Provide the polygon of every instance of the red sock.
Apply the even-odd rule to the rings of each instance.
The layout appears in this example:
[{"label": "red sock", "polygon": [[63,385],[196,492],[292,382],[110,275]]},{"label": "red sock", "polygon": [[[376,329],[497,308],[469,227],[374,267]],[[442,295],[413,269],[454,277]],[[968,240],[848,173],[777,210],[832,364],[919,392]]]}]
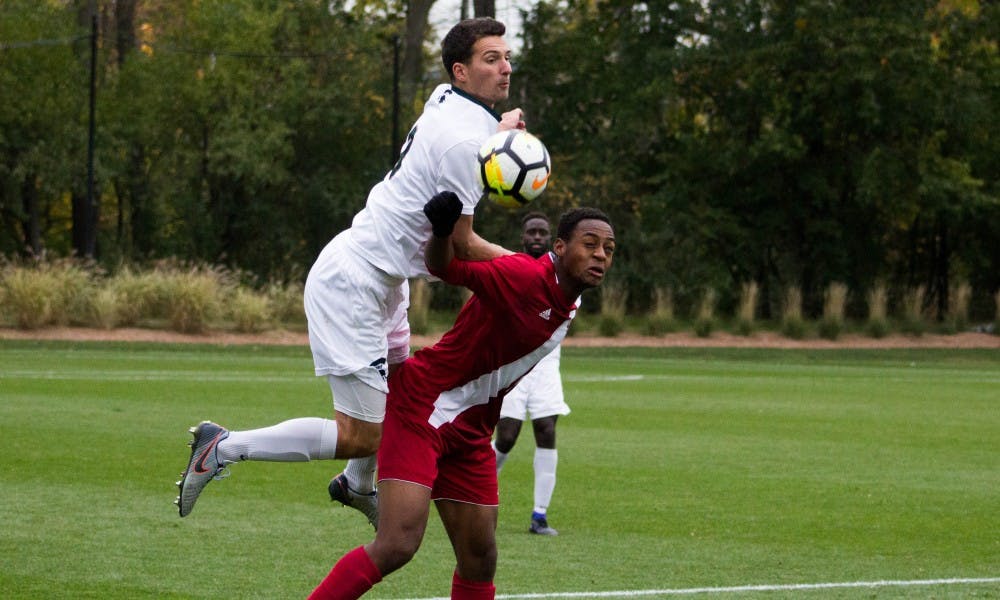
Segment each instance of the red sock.
[{"label": "red sock", "polygon": [[308,598],[308,600],[354,600],[360,597],[383,578],[362,545],[343,556],[334,566],[330,572]]},{"label": "red sock", "polygon": [[492,581],[473,581],[461,579],[456,572],[453,575],[451,595],[451,600],[494,600],[495,596],[495,587]]}]

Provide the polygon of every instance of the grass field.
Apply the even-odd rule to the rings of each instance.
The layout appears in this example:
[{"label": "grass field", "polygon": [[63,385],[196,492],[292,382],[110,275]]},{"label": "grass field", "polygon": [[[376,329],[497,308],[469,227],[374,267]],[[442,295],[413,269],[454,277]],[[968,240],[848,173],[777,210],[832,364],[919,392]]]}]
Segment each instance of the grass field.
[{"label": "grass field", "polygon": [[[716,598],[1000,598],[1000,352],[993,350],[937,350],[823,351],[565,348],[562,374],[573,413],[559,421],[559,479],[549,517],[561,536],[541,539],[530,534],[532,440],[525,431],[502,474],[497,593],[511,597],[561,598],[706,596]],[[370,540],[371,530],[358,513],[329,505],[324,486],[344,463],[234,464],[230,479],[210,484],[190,517],[176,516],[174,483],[188,458],[188,426],[209,418],[232,428],[251,428],[298,416],[328,415],[328,387],[312,374],[307,348],[230,347],[0,341],[0,598],[305,598],[343,552]],[[369,594],[373,598],[447,597],[454,558],[435,516],[425,541],[414,562],[389,577]]]}]

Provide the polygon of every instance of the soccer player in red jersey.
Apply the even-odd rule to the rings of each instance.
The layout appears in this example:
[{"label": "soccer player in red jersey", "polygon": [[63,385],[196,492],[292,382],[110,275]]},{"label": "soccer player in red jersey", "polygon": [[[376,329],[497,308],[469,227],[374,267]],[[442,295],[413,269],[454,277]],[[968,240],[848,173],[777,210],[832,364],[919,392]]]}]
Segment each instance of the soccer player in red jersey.
[{"label": "soccer player in red jersey", "polygon": [[434,229],[424,257],[431,272],[446,282],[467,287],[475,293],[461,310],[453,327],[434,345],[416,352],[390,379],[384,430],[378,456],[380,511],[375,540],[344,555],[309,597],[314,600],[346,600],[360,597],[386,575],[404,566],[419,549],[433,500],[453,546],[457,562],[452,581],[451,598],[461,600],[493,599],[497,553],[495,535],[499,503],[495,457],[491,442],[504,394],[566,335],[582,291],[600,285],[612,262],[615,240],[609,217],[595,208],[572,209],[561,217],[553,250],[537,259],[521,253],[484,261],[458,261],[448,240],[461,209],[461,202],[449,191],[436,194],[423,209]]}]

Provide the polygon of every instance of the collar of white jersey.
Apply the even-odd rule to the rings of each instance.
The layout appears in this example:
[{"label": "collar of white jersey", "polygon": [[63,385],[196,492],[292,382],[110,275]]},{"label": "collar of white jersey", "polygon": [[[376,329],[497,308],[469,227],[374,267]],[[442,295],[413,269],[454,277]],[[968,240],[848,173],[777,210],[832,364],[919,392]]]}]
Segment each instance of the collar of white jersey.
[{"label": "collar of white jersey", "polygon": [[449,91],[474,103],[482,107],[488,112],[499,122],[501,117],[491,108],[476,97],[453,85],[451,85]]}]

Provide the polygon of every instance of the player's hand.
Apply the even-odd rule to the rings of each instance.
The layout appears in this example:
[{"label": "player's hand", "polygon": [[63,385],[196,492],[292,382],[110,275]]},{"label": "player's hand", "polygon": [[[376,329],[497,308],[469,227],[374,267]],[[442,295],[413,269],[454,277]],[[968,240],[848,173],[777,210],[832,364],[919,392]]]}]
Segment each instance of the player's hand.
[{"label": "player's hand", "polygon": [[525,125],[523,110],[519,108],[515,108],[502,114],[500,122],[498,127],[498,131],[502,131],[516,129],[526,129],[526,123]]},{"label": "player's hand", "polygon": [[424,206],[423,210],[432,226],[433,236],[441,238],[445,238],[451,235],[455,225],[461,215],[462,207],[462,202],[454,192],[448,191],[442,191],[431,198]]}]

